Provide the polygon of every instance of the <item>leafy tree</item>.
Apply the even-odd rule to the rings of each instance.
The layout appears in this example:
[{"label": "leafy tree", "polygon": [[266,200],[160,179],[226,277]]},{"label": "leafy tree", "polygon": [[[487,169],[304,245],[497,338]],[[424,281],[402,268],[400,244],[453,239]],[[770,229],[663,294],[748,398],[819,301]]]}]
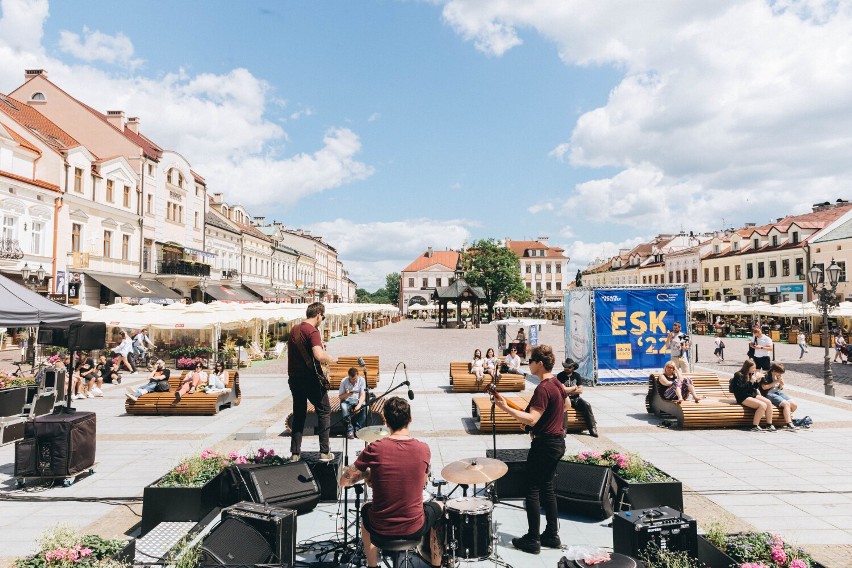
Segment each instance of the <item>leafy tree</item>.
[{"label": "leafy tree", "polygon": [[462,263],[465,270],[465,280],[472,286],[477,286],[482,288],[485,294],[485,301],[488,308],[489,316],[493,317],[493,309],[496,302],[502,299],[513,298],[519,302],[525,302],[529,300],[531,295],[522,281],[518,259],[514,252],[493,239],[475,241],[468,250],[462,253]]},{"label": "leafy tree", "polygon": [[391,303],[394,305],[398,305],[400,288],[401,275],[397,272],[392,272],[386,276],[386,291]]},{"label": "leafy tree", "polygon": [[356,297],[358,302],[363,303],[380,303],[387,304],[391,303],[390,299],[385,288],[381,288],[375,292],[371,293],[361,287],[356,290]]}]

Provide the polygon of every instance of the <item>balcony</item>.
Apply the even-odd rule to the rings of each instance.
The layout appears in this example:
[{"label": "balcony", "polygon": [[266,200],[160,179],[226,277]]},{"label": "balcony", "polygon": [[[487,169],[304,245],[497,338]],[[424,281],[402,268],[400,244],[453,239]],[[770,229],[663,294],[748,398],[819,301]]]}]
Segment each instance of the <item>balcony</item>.
[{"label": "balcony", "polygon": [[4,239],[0,239],[0,259],[8,259],[17,260],[23,258],[24,254],[17,239]]},{"label": "balcony", "polygon": [[187,276],[195,277],[210,276],[210,264],[187,261],[176,261],[174,262],[158,262],[158,273],[163,274]]},{"label": "balcony", "polygon": [[239,278],[239,271],[235,269],[223,269],[221,272],[221,278],[225,280],[233,280]]}]

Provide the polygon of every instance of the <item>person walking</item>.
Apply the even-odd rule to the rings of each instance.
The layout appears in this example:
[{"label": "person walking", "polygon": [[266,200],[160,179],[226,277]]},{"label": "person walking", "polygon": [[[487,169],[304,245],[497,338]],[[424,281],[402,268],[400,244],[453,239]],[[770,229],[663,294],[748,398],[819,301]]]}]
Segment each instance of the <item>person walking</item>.
[{"label": "person walking", "polygon": [[799,359],[801,360],[803,358],[804,354],[808,352],[806,340],[806,333],[801,329],[798,333],[797,343],[800,349],[800,355]]}]

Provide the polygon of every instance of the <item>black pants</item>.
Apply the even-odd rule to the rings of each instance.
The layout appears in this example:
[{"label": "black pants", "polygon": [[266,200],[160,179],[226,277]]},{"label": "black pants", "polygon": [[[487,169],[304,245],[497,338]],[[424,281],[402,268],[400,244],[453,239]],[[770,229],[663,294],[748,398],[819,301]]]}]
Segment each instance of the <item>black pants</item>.
[{"label": "black pants", "polygon": [[569,397],[571,407],[578,410],[584,417],[585,421],[589,427],[591,429],[596,427],[596,423],[591,405],[579,396],[573,397]]},{"label": "black pants", "polygon": [[300,454],[308,400],[314,405],[318,419],[318,433],[320,441],[320,452],[325,453],[330,452],[329,436],[330,432],[330,404],[327,392],[315,377],[303,378],[294,377],[288,381],[293,400],[293,418],[291,426],[291,454]]},{"label": "black pants", "polygon": [[528,489],[525,501],[525,506],[528,522],[528,535],[538,540],[540,533],[540,524],[541,508],[544,507],[546,522],[546,533],[554,535],[558,534],[558,513],[556,496],[554,486],[554,479],[558,463],[565,452],[565,442],[563,436],[538,436],[533,439],[526,463],[526,468],[528,479]]}]

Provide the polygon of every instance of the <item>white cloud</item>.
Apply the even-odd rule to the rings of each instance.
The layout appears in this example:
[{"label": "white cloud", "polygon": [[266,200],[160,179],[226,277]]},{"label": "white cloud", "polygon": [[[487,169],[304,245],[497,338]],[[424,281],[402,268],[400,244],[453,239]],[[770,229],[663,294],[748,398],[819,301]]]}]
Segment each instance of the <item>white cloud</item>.
[{"label": "white cloud", "polygon": [[543,202],[532,205],[527,208],[527,212],[534,214],[545,211],[552,211],[556,209],[556,207],[553,202],[547,201],[549,202]]},{"label": "white cloud", "polygon": [[345,219],[337,219],[315,224],[308,227],[314,235],[321,235],[326,242],[333,243],[358,287],[374,290],[385,286],[385,276],[391,272],[399,272],[430,246],[435,250],[458,249],[466,242],[471,242],[471,231],[467,228],[476,225],[473,221],[462,219],[439,220],[421,218],[392,222],[376,222],[362,223]]},{"label": "white cloud", "polygon": [[570,151],[570,143],[561,143],[548,153],[548,157],[554,157],[561,162],[565,161],[565,157]]},{"label": "white cloud", "polygon": [[59,46],[62,51],[86,62],[102,61],[113,64],[122,64],[134,69],[143,63],[141,59],[133,58],[134,48],[130,39],[122,33],[111,36],[97,30],[93,31],[84,26],[82,34],[76,34],[66,30],[60,31]]},{"label": "white cloud", "polygon": [[577,269],[583,270],[588,267],[591,263],[602,260],[606,260],[617,254],[622,249],[631,249],[641,243],[649,240],[649,236],[631,238],[620,242],[605,241],[599,242],[587,242],[580,240],[569,241],[561,245],[565,250],[565,254],[570,258],[569,267],[569,273],[575,273]]},{"label": "white cloud", "polygon": [[373,122],[377,121],[381,118],[381,114],[377,112],[373,112],[368,118],[368,122]]},{"label": "white cloud", "polygon": [[503,14],[488,18],[481,17],[484,6],[493,2],[489,0],[472,0],[464,2],[451,1],[446,4],[443,10],[443,18],[460,34],[467,40],[473,40],[478,50],[488,54],[500,56],[512,48],[522,44],[522,40],[518,36],[511,21],[505,21]]},{"label": "white cloud", "polygon": [[306,107],[290,114],[290,120],[297,120],[303,117],[313,116],[315,114],[313,109]]}]

